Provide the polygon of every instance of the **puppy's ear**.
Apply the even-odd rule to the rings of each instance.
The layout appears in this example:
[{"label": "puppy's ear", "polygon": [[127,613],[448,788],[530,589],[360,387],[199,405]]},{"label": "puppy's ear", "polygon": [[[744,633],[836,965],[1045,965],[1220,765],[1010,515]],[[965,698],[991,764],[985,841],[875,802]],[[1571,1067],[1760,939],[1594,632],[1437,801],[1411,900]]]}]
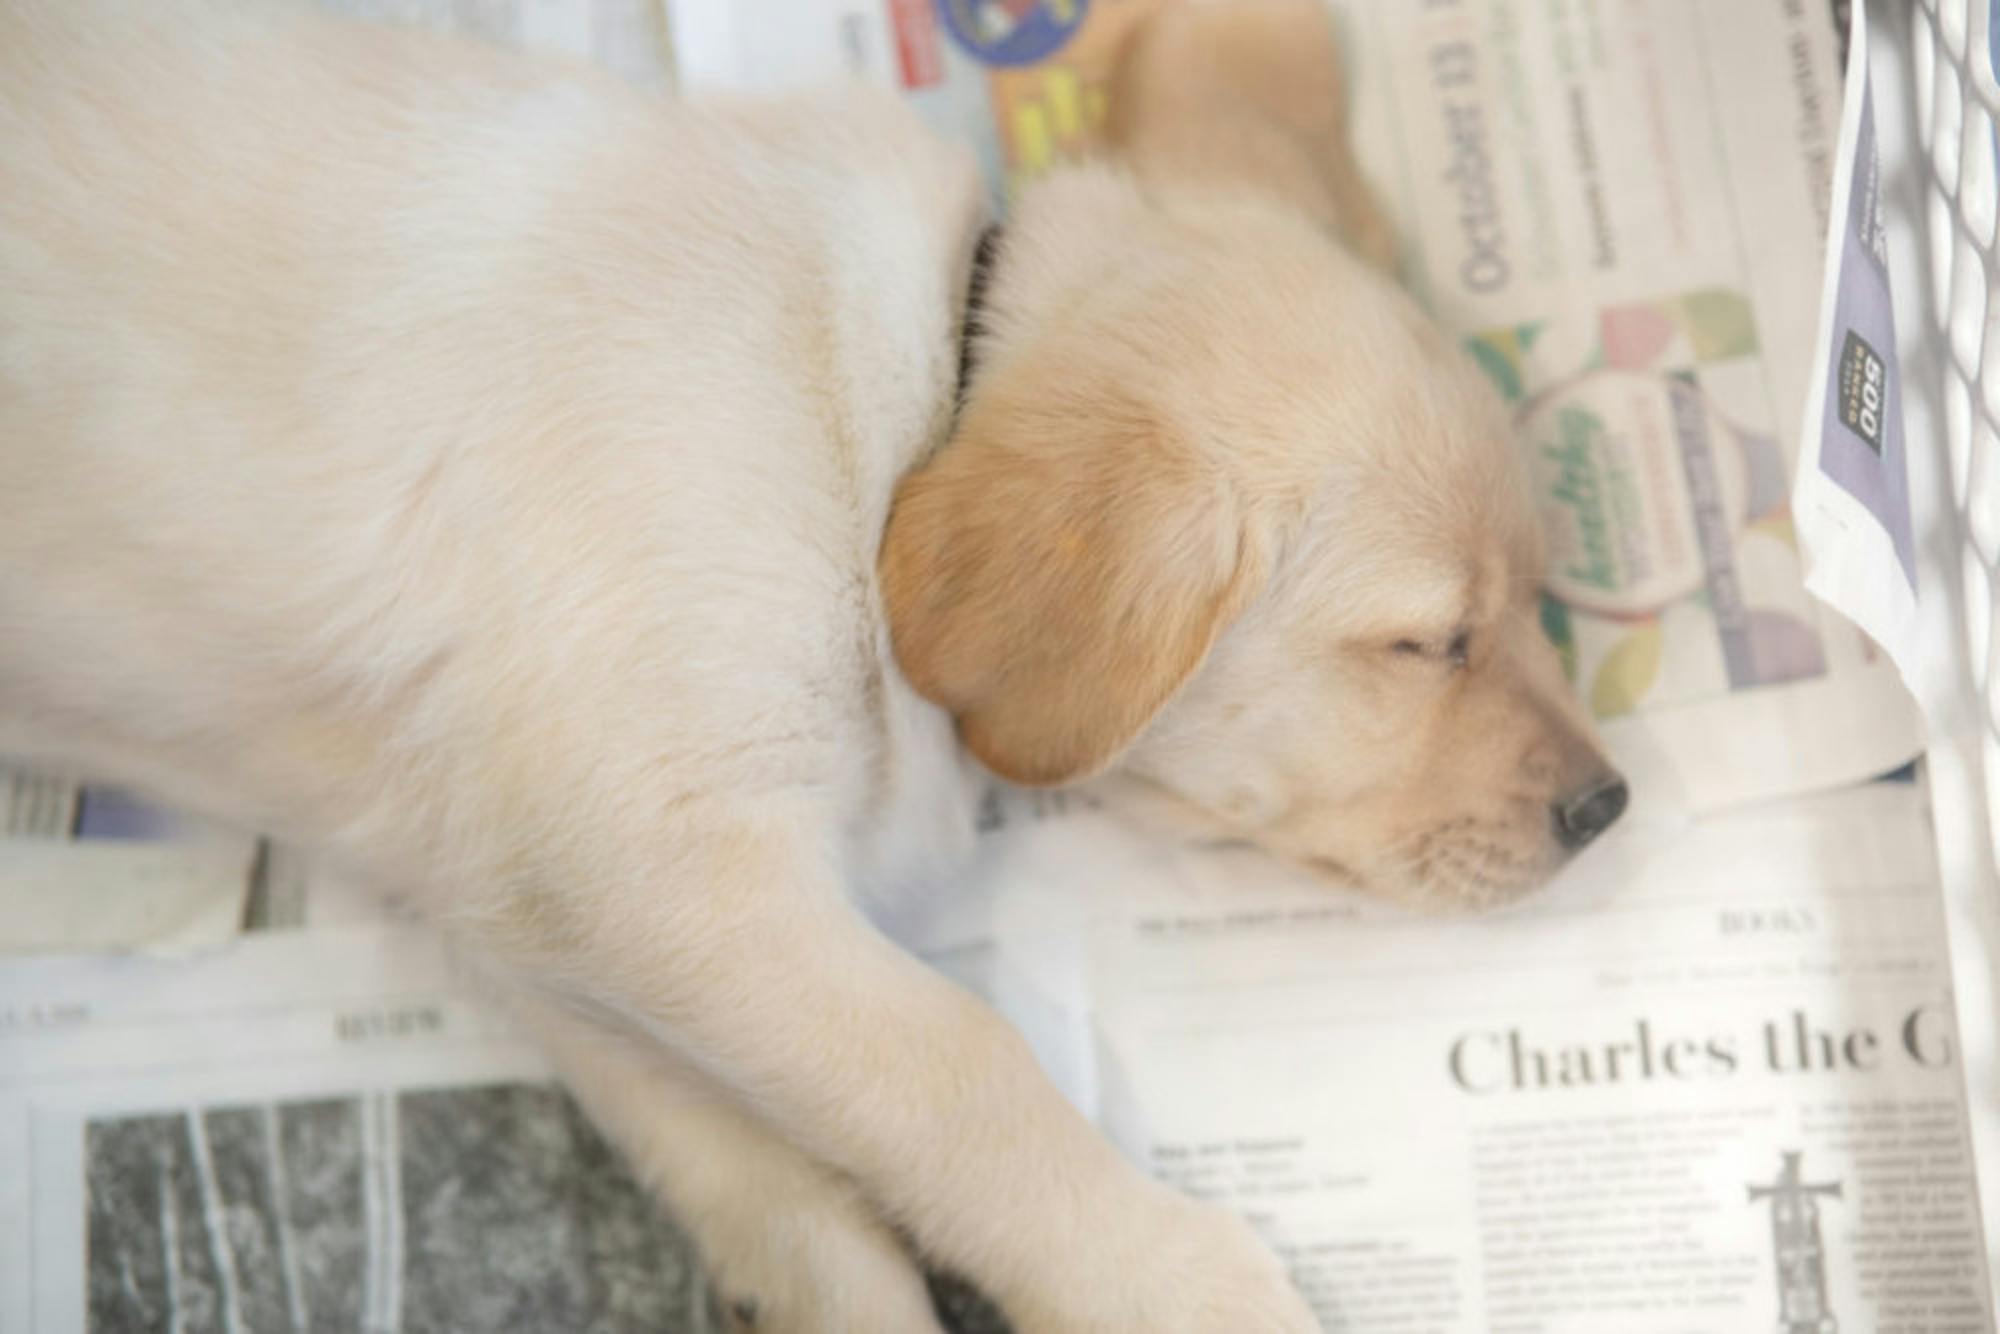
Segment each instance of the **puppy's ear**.
[{"label": "puppy's ear", "polygon": [[1393,234],[1353,155],[1348,133],[1345,86],[1332,21],[1323,0],[1167,0],[1131,34],[1114,74],[1108,105],[1107,141],[1144,180],[1258,190],[1290,202],[1383,270],[1394,271],[1396,260]]},{"label": "puppy's ear", "polygon": [[1264,581],[1265,553],[1226,478],[1135,403],[1113,395],[1011,395],[1000,389],[975,398],[954,440],[931,464],[905,478],[897,490],[879,562],[894,649],[916,690],[955,714],[963,742],[995,773],[1022,784],[1052,784],[1088,776],[1108,766],[1203,660],[1215,638]]}]

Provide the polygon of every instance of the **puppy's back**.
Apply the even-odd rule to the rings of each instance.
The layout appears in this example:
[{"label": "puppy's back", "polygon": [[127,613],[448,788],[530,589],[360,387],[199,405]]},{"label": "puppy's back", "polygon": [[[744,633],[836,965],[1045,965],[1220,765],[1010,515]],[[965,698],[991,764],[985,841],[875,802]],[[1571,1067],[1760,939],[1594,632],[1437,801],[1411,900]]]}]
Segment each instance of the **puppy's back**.
[{"label": "puppy's back", "polygon": [[[755,743],[758,734],[829,736],[826,710],[867,664],[873,550],[893,479],[943,428],[950,401],[955,288],[979,207],[973,168],[885,101],[845,93],[815,104],[680,111],[589,71],[283,7],[50,0],[0,9],[0,470],[0,697],[0,747],[37,752],[52,717],[117,766],[221,773],[221,806],[268,794],[288,811],[301,791],[345,822],[405,785],[371,767],[401,736],[474,737],[534,709],[552,730],[611,730],[642,716],[667,756]],[[228,737],[261,726],[301,738],[279,773],[234,773]],[[431,748],[428,785],[479,759]]]}]

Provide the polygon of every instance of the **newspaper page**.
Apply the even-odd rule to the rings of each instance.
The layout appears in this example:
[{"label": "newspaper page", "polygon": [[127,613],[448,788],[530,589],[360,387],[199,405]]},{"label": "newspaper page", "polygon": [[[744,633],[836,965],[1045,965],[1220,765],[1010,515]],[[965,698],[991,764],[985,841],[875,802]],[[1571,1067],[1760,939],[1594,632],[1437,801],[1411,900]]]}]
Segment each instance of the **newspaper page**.
[{"label": "newspaper page", "polygon": [[[1349,68],[1356,152],[1402,233],[1407,284],[1464,342],[1513,408],[1555,551],[1545,623],[1638,789],[1705,809],[1863,780],[1906,763],[1921,749],[1917,717],[1884,654],[1807,592],[1792,511],[1792,479],[1809,381],[1842,96],[1829,6],[1797,0],[1644,0],[1616,6],[1507,0],[1330,0]],[[1003,193],[1089,149],[1120,40],[1158,1],[793,4],[788,0],[678,0],[669,7],[684,89],[789,87],[842,72],[903,90],[940,128],[973,141]]]},{"label": "newspaper page", "polygon": [[[549,1067],[433,932],[404,923],[250,933],[228,950],[187,962],[102,956],[18,960],[0,969],[0,1159],[15,1168],[0,1174],[0,1333],[304,1330],[472,1334],[595,1329],[724,1334],[692,1245],[555,1082]],[[1053,1070],[1088,1059],[1081,1006],[1048,1004],[992,945],[967,945],[934,958],[941,968],[1003,1002]],[[995,1334],[981,1304],[964,1297],[958,1334]]]},{"label": "newspaper page", "polygon": [[1888,662],[1864,637],[1806,593],[1788,503],[1816,321],[1839,82],[1827,7],[1779,0],[1572,6],[1462,0],[1425,6],[1382,4],[1348,22],[1356,68],[1382,71],[1399,154],[1360,144],[1413,239],[1410,279],[1512,400],[1554,548],[1547,622],[1612,743],[1641,776],[1665,763],[1700,809],[1863,778],[1913,758],[1920,745],[1916,717]]},{"label": "newspaper page", "polygon": [[1933,862],[1919,789],[1880,785],[1709,821],[1637,876],[1472,923],[1396,922],[1313,908],[1157,911],[1099,931],[1092,970],[1103,1125],[1123,1147],[1165,1179],[1245,1212],[1284,1253],[1329,1330],[1545,1331],[1990,1330],[1985,1261]]},{"label": "newspaper page", "polygon": [[1254,852],[1175,848],[1121,829],[1102,812],[1008,796],[972,876],[911,906],[887,928],[928,958],[978,951],[1002,988],[961,972],[1011,1017],[1041,1019],[1033,1044],[1069,1094],[1140,1165],[1185,1190],[1242,1211],[1280,1251],[1329,1331],[1534,1331],[1538,1334],[1727,1334],[1752,1329],[1991,1331],[1990,1272],[1928,792],[1907,778],[1708,816],[1670,846],[1586,860],[1546,892],[1479,919],[1416,918],[1270,865]]},{"label": "newspaper page", "polygon": [[0,1162],[0,1331],[399,1331],[653,1329],[675,1334],[718,1334],[694,1252],[555,1083],[544,1061],[475,992],[434,936],[408,927],[262,933],[194,963],[91,957],[18,961],[0,970]]}]

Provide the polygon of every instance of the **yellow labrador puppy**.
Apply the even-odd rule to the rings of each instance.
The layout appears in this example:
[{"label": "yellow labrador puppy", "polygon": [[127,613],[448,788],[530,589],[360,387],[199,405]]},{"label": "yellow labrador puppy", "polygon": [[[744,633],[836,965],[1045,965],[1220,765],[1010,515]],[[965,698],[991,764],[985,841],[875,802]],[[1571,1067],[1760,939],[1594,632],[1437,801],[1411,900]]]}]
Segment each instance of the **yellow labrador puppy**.
[{"label": "yellow labrador puppy", "polygon": [[1536,627],[1537,539],[1497,406],[1452,346],[1377,269],[1387,238],[1347,155],[1328,31],[1312,0],[1166,11],[1129,49],[1110,163],[1058,172],[1026,194],[992,254],[962,397],[959,346],[983,198],[970,157],[873,94],[690,109],[650,100],[586,71],[282,7],[211,0],[7,0],[0,4],[0,749],[20,759],[198,796],[213,812],[305,842],[421,904],[505,982],[584,1102],[695,1233],[741,1317],[761,1331],[936,1331],[913,1254],[969,1275],[1029,1334],[1308,1331],[1313,1319],[1250,1231],[1143,1178],[1063,1103],[1001,1020],[870,931],[855,897],[937,878],[967,846],[979,765],[1026,784],[1122,774],[1199,831],[1248,838],[1346,881],[1433,906],[1490,903],[1535,885],[1624,805]]}]

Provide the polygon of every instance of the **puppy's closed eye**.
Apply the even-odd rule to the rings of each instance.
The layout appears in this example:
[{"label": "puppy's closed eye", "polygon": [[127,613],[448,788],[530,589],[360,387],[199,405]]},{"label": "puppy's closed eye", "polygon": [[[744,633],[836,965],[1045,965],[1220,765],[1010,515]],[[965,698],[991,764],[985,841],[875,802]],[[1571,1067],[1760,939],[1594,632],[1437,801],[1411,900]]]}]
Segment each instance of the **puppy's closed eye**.
[{"label": "puppy's closed eye", "polygon": [[1390,645],[1391,652],[1397,656],[1438,661],[1454,669],[1466,667],[1470,655],[1471,637],[1469,630],[1459,629],[1447,637],[1429,638],[1402,637],[1395,640]]}]

